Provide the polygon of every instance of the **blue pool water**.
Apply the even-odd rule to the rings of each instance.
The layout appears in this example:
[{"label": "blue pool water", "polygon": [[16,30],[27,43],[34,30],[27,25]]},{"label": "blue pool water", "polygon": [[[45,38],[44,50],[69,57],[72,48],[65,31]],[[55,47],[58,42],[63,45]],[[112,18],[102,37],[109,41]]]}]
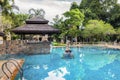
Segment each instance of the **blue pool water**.
[{"label": "blue pool water", "polygon": [[[74,59],[63,59],[61,58],[65,50],[65,48],[54,48],[52,49],[50,54],[44,55],[38,55],[24,56],[25,60],[25,62],[23,66],[24,73],[24,77],[23,80],[120,80],[120,50],[111,49],[107,49],[99,47],[84,47],[80,48],[71,48],[72,52],[74,55]],[[18,74],[15,80],[20,80],[19,77],[19,75]]]}]

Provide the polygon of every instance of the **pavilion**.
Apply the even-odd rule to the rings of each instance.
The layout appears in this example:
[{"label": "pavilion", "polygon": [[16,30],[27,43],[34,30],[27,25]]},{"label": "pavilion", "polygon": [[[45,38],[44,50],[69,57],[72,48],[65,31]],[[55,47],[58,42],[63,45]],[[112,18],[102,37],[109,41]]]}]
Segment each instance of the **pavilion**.
[{"label": "pavilion", "polygon": [[[25,21],[26,23],[26,24],[20,27],[18,27],[14,29],[12,29],[12,33],[13,32],[16,34],[21,35],[21,40],[17,40],[18,42],[15,42],[11,44],[12,46],[12,48],[10,49],[14,50],[13,46],[14,47],[19,46],[16,49],[17,52],[14,51],[10,53],[16,53],[14,54],[18,53],[33,54],[39,54],[43,53],[46,54],[50,53],[50,47],[51,41],[48,41],[49,36],[53,34],[56,34],[60,32],[58,29],[51,27],[53,26],[48,25],[48,23],[49,21],[39,16],[34,16],[36,17],[33,17]],[[19,42],[19,44],[17,43]]]},{"label": "pavilion", "polygon": [[[16,34],[21,35],[21,39],[26,39],[26,35],[43,35],[41,36],[45,35],[44,36],[47,34],[47,35],[56,34],[60,32],[58,29],[51,27],[53,26],[48,25],[48,23],[49,21],[45,19],[38,16],[37,16],[35,17],[34,17],[25,21],[26,23],[26,24],[20,27],[18,27],[12,30],[12,32],[14,32]],[[41,37],[44,38],[45,38],[45,37]]]}]

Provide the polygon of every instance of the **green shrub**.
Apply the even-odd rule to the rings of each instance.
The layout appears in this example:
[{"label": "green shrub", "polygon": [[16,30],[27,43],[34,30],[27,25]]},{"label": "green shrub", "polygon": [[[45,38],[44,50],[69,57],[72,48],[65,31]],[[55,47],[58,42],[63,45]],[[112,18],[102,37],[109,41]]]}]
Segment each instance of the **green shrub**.
[{"label": "green shrub", "polygon": [[55,46],[65,46],[67,44],[64,44],[56,42],[52,42],[52,45]]}]

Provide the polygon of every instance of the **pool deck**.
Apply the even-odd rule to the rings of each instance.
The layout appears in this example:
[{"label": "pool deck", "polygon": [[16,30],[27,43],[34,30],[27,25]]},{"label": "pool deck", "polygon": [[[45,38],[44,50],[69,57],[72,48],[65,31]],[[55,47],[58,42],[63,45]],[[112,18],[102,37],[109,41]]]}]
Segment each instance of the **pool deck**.
[{"label": "pool deck", "polygon": [[[13,64],[9,63],[8,62],[8,67],[12,73],[12,74],[11,76],[10,72],[5,69],[5,71],[8,75],[10,78],[10,80],[14,80],[15,77],[18,72],[18,70]],[[0,80],[9,80],[7,78],[2,71],[2,65],[7,61],[5,60],[1,61],[0,62]],[[16,61],[20,64],[21,67],[23,65],[24,61],[23,59],[21,59],[19,60]],[[17,65],[16,62],[15,64]]]},{"label": "pool deck", "polygon": [[107,45],[97,45],[99,46],[107,48],[115,49],[119,49],[120,51],[120,45],[109,45],[105,44]]},{"label": "pool deck", "polygon": [[[76,44],[74,45],[70,45],[70,47],[77,47],[90,46],[95,46],[108,48],[115,49],[119,49],[120,51],[120,45],[115,45],[103,44]],[[53,46],[54,48],[61,47],[66,47],[64,46]]]}]

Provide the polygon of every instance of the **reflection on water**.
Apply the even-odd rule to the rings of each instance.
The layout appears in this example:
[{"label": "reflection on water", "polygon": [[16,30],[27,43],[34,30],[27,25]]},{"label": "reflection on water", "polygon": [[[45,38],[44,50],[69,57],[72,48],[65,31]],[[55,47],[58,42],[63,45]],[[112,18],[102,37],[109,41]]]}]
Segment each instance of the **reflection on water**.
[{"label": "reflection on water", "polygon": [[52,52],[53,47],[51,43],[50,46],[50,52]]},{"label": "reflection on water", "polygon": [[48,68],[48,66],[47,65],[43,65],[43,67],[46,71]]},{"label": "reflection on water", "polygon": [[98,70],[98,69],[103,67],[107,65],[108,64],[112,63],[116,58],[117,54],[111,54],[113,55],[105,54],[100,55],[96,54],[92,55],[90,54],[86,54],[84,57],[83,63],[86,64],[89,69],[94,70]]},{"label": "reflection on water", "polygon": [[61,68],[54,70],[53,70],[49,72],[48,73],[48,77],[47,77],[43,80],[54,80],[52,79],[57,80],[65,80],[65,78],[62,78],[66,75],[71,73],[67,71],[66,68],[67,67],[61,67]]},{"label": "reflection on water", "polygon": [[40,69],[40,66],[38,64],[37,66],[33,66],[34,69]]}]

